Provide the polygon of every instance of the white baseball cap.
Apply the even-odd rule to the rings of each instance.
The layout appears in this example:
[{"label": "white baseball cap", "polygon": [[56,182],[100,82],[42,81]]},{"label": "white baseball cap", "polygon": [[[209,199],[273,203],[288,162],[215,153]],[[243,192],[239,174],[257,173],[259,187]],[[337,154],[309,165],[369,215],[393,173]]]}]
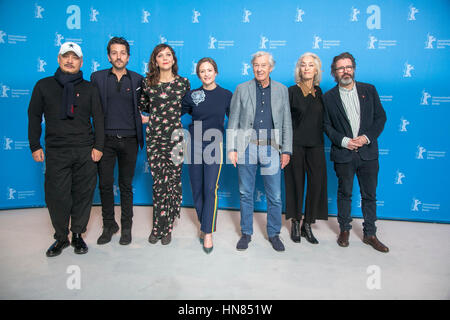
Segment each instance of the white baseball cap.
[{"label": "white baseball cap", "polygon": [[79,45],[73,42],[65,42],[65,43],[61,45],[60,49],[59,54],[62,55],[70,51],[74,52],[77,56],[81,58],[83,56],[81,48]]}]

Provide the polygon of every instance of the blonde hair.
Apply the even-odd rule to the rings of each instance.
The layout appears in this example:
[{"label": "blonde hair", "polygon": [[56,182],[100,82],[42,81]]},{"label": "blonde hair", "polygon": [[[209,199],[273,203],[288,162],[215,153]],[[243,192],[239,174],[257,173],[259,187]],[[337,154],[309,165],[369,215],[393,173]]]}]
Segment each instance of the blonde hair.
[{"label": "blonde hair", "polygon": [[306,52],[299,58],[296,64],[295,71],[294,70],[295,83],[300,83],[302,80],[301,75],[300,68],[303,58],[307,56],[311,56],[313,58],[315,66],[317,72],[314,76],[314,77],[313,81],[314,85],[319,86],[320,83],[322,78],[322,72],[321,68],[322,64],[320,58],[315,54],[310,52]]}]

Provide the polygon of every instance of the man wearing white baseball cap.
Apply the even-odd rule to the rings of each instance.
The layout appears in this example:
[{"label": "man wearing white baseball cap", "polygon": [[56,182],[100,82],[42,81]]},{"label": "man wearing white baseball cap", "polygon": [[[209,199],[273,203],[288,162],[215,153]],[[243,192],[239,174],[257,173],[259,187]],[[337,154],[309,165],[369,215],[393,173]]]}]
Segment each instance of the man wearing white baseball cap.
[{"label": "man wearing white baseball cap", "polygon": [[65,43],[61,45],[59,53],[59,55],[63,55],[68,52],[73,52],[80,58],[82,58],[83,54],[82,53],[81,47],[77,44],[73,42],[65,42]]},{"label": "man wearing white baseball cap", "polygon": [[[83,64],[82,51],[78,44],[71,42],[66,42],[60,47],[58,58],[59,67],[53,76],[43,78],[36,83],[31,98],[28,111],[29,124],[28,131],[28,136],[33,159],[38,162],[46,160],[45,183],[45,198],[52,224],[55,230],[55,241],[46,252],[47,257],[59,256],[63,249],[70,245],[68,238],[69,230],[69,221],[72,234],[72,245],[76,254],[87,254],[88,248],[80,235],[85,232],[89,220],[93,196],[97,180],[97,163],[102,156],[104,141],[104,118],[98,91],[91,83],[83,79],[81,68]],[[41,124],[43,114],[45,118],[45,156],[40,141],[42,130]],[[92,118],[95,129],[91,125]]]}]

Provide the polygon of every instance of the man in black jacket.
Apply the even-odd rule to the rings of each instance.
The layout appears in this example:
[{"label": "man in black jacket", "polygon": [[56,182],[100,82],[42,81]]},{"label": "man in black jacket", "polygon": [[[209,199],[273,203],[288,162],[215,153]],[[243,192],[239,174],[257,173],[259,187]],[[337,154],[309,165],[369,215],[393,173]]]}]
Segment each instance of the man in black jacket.
[{"label": "man in black jacket", "polygon": [[118,231],[119,227],[115,220],[114,213],[114,169],[117,158],[119,173],[119,183],[121,210],[121,236],[119,243],[123,245],[129,244],[132,239],[131,233],[133,212],[133,195],[132,184],[136,163],[138,149],[143,147],[144,143],[141,116],[137,106],[143,77],[135,72],[126,69],[130,55],[130,46],[124,38],[112,37],[107,46],[108,61],[112,64],[112,68],[99,71],[91,74],[91,82],[98,88],[100,95],[105,118],[105,145],[103,157],[99,163],[99,186],[102,205],[103,231],[96,243],[105,244],[111,241],[112,235]]},{"label": "man in black jacket", "polygon": [[[93,196],[97,179],[97,163],[102,156],[104,140],[104,122],[99,95],[97,89],[84,79],[81,69],[83,62],[83,56],[80,46],[72,42],[66,42],[60,48],[58,59],[59,67],[53,76],[39,80],[34,87],[28,111],[29,122],[28,135],[33,159],[38,162],[46,161],[45,184],[45,198],[55,232],[54,236],[56,240],[46,252],[47,257],[59,256],[63,249],[70,245],[68,238],[69,230],[69,220],[71,220],[72,244],[77,254],[87,253],[88,247],[80,235],[85,232],[89,220]],[[43,114],[45,118],[45,156],[40,141],[42,129],[41,124]],[[91,124],[91,117],[94,123],[95,133]]]},{"label": "man in black jacket", "polygon": [[389,252],[388,248],[377,239],[375,222],[377,218],[376,213],[376,194],[377,180],[379,168],[377,139],[383,130],[386,120],[386,114],[382,106],[377,92],[374,85],[354,81],[354,72],[356,65],[354,57],[346,52],[334,57],[331,67],[331,73],[335,78],[338,85],[327,92],[323,97],[325,109],[324,120],[324,129],[332,143],[330,156],[334,166],[338,180],[338,194],[337,198],[338,212],[338,220],[340,227],[340,233],[337,243],[344,248],[348,246],[349,232],[351,228],[351,200],[354,177],[356,173],[360,187],[362,202],[362,211],[364,219],[363,228],[364,237],[363,242],[370,245],[375,249],[382,252]]}]

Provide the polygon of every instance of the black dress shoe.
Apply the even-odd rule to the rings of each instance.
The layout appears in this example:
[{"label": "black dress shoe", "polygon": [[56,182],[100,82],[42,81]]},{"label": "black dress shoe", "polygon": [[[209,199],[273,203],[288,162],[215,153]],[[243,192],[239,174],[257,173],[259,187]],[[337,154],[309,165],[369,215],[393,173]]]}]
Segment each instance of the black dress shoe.
[{"label": "black dress shoe", "polygon": [[236,246],[236,249],[240,251],[246,250],[248,247],[249,242],[251,242],[251,235],[242,234],[242,235]]},{"label": "black dress shoe", "polygon": [[113,225],[115,226],[105,227],[104,226],[103,231],[100,237],[98,238],[97,243],[98,244],[100,245],[108,243],[111,241],[112,235],[116,233],[119,229],[118,225]]},{"label": "black dress shoe", "polygon": [[52,257],[57,256],[61,254],[62,250],[70,245],[70,243],[67,238],[66,240],[62,241],[58,240],[53,243],[49,248],[46,253],[47,258],[48,257]]},{"label": "black dress shoe", "polygon": [[269,242],[271,243],[274,250],[281,252],[281,251],[285,251],[285,248],[281,240],[277,234],[276,236],[269,238]]},{"label": "black dress shoe", "polygon": [[127,245],[131,243],[132,240],[131,229],[122,229],[121,236],[119,242],[119,244],[123,245]]},{"label": "black dress shoe", "polygon": [[305,237],[307,241],[313,244],[317,244],[319,243],[317,239],[314,236],[311,229],[311,225],[308,223],[303,222],[301,229],[301,236]]},{"label": "black dress shoe", "polygon": [[296,243],[300,243],[301,242],[300,227],[300,221],[293,219],[291,219],[292,223],[291,224],[291,231],[290,236],[292,241]]},{"label": "black dress shoe", "polygon": [[82,240],[81,234],[75,234],[75,232],[72,236],[72,241],[71,245],[75,248],[74,251],[77,254],[84,254],[88,252],[88,248],[86,244],[83,239]]}]

